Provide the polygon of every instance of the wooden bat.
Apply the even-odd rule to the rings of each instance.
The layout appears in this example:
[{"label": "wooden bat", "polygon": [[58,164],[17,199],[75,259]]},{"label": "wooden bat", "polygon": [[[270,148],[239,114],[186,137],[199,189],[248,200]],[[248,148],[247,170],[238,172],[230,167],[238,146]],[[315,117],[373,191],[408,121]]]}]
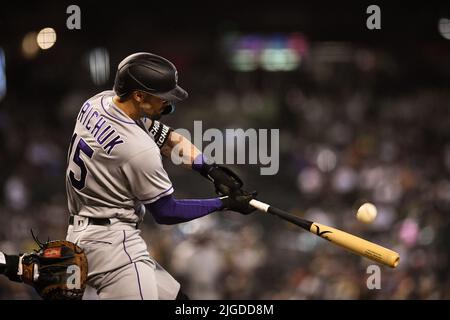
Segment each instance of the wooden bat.
[{"label": "wooden bat", "polygon": [[304,219],[298,217],[278,208],[269,205],[260,201],[253,199],[248,203],[253,207],[261,211],[270,213],[297,225],[306,230],[331,242],[355,253],[366,257],[372,260],[386,265],[395,269],[399,263],[400,257],[398,253],[386,248],[353,235],[334,228]]}]

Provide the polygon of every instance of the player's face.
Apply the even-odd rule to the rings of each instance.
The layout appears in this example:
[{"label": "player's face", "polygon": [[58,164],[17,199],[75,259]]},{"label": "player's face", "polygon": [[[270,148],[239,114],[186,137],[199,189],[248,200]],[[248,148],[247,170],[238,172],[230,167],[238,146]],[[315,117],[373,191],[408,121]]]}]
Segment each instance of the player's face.
[{"label": "player's face", "polygon": [[157,120],[161,118],[162,113],[168,103],[168,102],[158,97],[148,94],[144,93],[143,98],[140,102],[138,102],[139,107],[141,114],[142,117],[145,116],[153,120]]}]

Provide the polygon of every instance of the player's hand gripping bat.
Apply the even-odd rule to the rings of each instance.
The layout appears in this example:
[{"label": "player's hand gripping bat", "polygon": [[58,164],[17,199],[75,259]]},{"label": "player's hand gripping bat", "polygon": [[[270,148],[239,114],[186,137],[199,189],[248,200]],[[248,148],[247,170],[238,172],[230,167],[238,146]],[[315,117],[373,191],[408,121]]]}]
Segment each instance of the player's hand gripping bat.
[{"label": "player's hand gripping bat", "polygon": [[386,265],[390,267],[395,268],[399,264],[400,258],[398,253],[391,250],[348,233],[328,226],[306,220],[293,215],[285,211],[269,205],[260,201],[253,199],[248,204],[261,211],[270,213],[297,225],[306,230],[331,242],[355,253],[366,257],[372,260]]}]

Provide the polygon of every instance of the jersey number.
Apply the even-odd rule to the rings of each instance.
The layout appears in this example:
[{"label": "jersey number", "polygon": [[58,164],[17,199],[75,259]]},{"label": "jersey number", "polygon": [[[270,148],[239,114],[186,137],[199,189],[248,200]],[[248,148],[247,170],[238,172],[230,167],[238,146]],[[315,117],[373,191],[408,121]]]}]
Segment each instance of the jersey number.
[{"label": "jersey number", "polygon": [[[85,164],[83,160],[80,156],[80,151],[81,151],[90,158],[92,158],[94,151],[81,137],[76,148],[72,159],[75,164],[79,166],[80,170],[80,178],[78,181],[75,177],[74,171],[70,170],[69,176],[71,183],[73,187],[79,190],[83,189],[85,186],[87,173],[87,169]],[[72,143],[73,143],[75,139],[72,139]]]}]

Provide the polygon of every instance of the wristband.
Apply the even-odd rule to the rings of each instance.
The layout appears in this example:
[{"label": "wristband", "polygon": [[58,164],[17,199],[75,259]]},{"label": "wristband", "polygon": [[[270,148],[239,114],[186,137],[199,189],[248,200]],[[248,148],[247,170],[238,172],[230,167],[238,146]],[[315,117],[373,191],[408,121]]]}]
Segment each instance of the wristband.
[{"label": "wristband", "polygon": [[194,160],[192,164],[192,169],[196,171],[201,172],[203,167],[206,163],[206,158],[203,154],[199,154]]},{"label": "wristband", "polygon": [[209,173],[215,164],[213,161],[210,165],[210,163],[208,163],[208,158],[203,154],[199,154],[194,160],[192,164],[192,168],[193,170],[198,172],[203,176],[211,180],[208,176]]},{"label": "wristband", "polygon": [[174,131],[174,129],[158,121],[154,120],[153,120],[151,125],[148,130],[151,135],[152,135],[155,142],[160,149],[162,148],[162,147],[168,139],[171,131]]}]

